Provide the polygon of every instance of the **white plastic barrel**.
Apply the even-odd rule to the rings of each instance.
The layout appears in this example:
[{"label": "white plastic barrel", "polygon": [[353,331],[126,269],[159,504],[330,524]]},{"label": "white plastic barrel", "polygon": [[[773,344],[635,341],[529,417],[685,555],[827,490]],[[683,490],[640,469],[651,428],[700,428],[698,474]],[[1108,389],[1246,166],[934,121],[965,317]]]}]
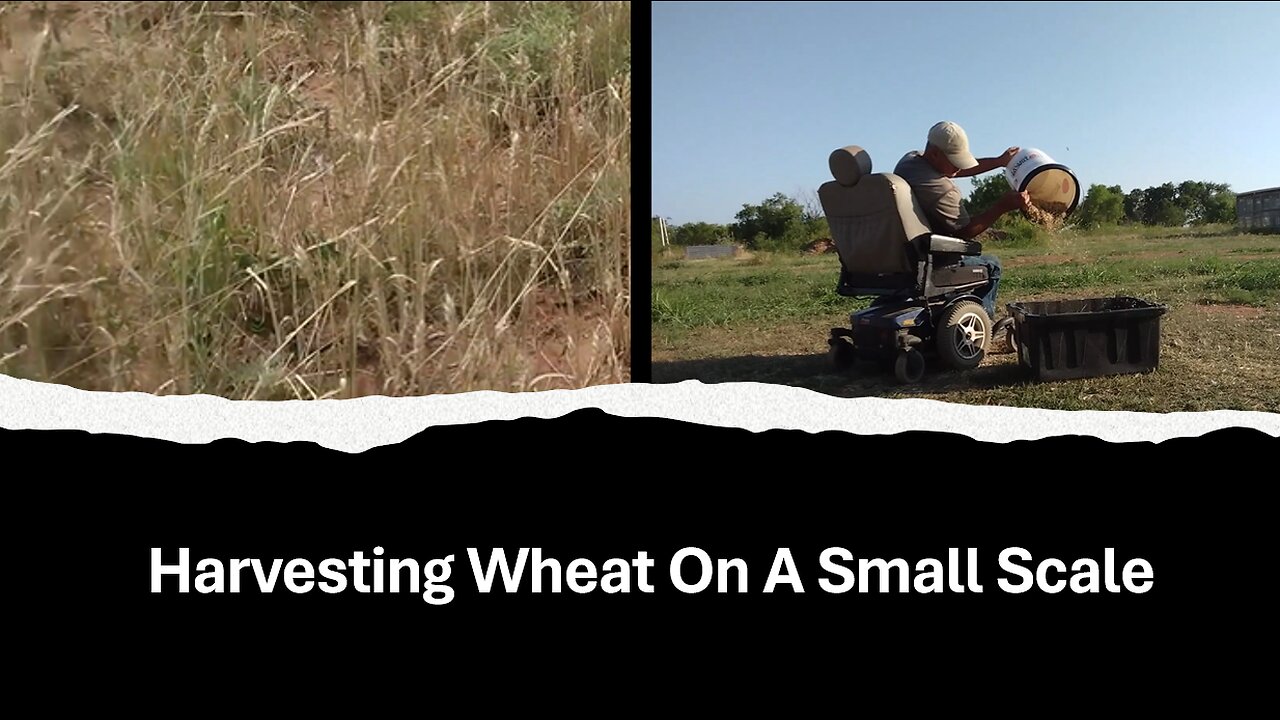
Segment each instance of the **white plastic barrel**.
[{"label": "white plastic barrel", "polygon": [[1066,213],[1073,212],[1080,200],[1080,188],[1078,180],[1069,168],[1056,162],[1042,151],[1034,148],[1023,148],[1007,165],[1004,172],[1009,185],[1018,192],[1027,192],[1038,207],[1046,209],[1056,205],[1066,208]]}]

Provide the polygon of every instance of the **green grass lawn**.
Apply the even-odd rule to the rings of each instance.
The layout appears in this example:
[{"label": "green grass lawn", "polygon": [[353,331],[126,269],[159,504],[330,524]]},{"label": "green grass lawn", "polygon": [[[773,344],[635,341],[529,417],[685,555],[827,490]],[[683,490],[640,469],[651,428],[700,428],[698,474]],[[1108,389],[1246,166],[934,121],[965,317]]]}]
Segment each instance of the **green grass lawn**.
[{"label": "green grass lawn", "polygon": [[866,305],[833,292],[840,264],[834,255],[798,256],[760,254],[729,260],[658,260],[653,269],[653,380],[660,383],[694,379],[710,382],[756,381],[793,385],[841,396],[919,397],[971,404],[1158,412],[1224,409],[1280,411],[1280,236],[1242,234],[1230,228],[1142,229],[1089,233],[1064,231],[1033,247],[1005,247],[989,242],[984,250],[1001,258],[1004,269],[998,301],[1002,316],[1008,302],[1129,295],[1169,306],[1161,321],[1161,363],[1156,373],[1047,383],[1030,382],[1012,354],[990,355],[976,371],[960,373],[931,366],[921,385],[899,386],[890,374],[871,371],[836,372],[828,362],[826,341],[830,327],[847,326],[849,313]]}]

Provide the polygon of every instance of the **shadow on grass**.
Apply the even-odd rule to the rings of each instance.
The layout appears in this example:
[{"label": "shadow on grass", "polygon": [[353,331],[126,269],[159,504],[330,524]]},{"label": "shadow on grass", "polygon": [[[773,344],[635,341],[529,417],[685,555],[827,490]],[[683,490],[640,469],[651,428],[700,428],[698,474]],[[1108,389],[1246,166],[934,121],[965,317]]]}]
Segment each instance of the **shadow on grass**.
[{"label": "shadow on grass", "polygon": [[658,362],[652,363],[652,383],[673,383],[689,380],[697,380],[705,383],[756,382],[800,387],[841,397],[921,397],[946,400],[943,396],[965,390],[1007,388],[1026,384],[1028,379],[1011,355],[997,356],[1008,360],[989,364],[967,372],[959,372],[940,367],[936,358],[929,358],[925,376],[921,382],[911,386],[897,383],[891,366],[861,363],[847,372],[836,372],[826,354],[749,356]]},{"label": "shadow on grass", "polygon": [[1246,229],[1233,227],[1210,230],[1198,230],[1190,232],[1181,232],[1177,229],[1171,229],[1166,232],[1160,232],[1154,233],[1147,237],[1151,239],[1173,239],[1196,238],[1211,238],[1233,236],[1237,236],[1246,233]]}]

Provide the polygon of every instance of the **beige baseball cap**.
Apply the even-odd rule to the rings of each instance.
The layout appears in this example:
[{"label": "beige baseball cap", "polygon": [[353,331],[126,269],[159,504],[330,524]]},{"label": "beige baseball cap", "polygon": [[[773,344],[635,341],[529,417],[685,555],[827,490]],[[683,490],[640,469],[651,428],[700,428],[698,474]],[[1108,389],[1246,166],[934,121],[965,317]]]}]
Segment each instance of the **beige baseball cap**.
[{"label": "beige baseball cap", "polygon": [[930,130],[928,136],[928,143],[938,148],[957,169],[964,170],[976,167],[978,163],[975,157],[971,154],[966,133],[960,126],[952,122],[945,121],[935,124]]}]

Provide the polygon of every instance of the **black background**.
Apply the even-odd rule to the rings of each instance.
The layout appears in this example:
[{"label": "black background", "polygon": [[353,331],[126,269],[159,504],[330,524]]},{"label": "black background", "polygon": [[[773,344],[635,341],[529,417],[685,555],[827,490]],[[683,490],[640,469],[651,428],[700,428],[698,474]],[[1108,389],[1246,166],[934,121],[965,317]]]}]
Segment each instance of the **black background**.
[{"label": "black background", "polygon": [[[872,436],[711,428],[658,419],[623,419],[586,409],[556,420],[522,420],[430,429],[401,444],[351,455],[302,443],[275,445],[226,440],[198,446],[76,432],[0,431],[5,467],[10,568],[11,624],[35,642],[19,646],[24,667],[58,678],[77,678],[61,692],[132,701],[175,679],[203,688],[175,711],[258,686],[310,697],[373,696],[376,687],[280,684],[282,677],[352,665],[449,668],[474,675],[558,673],[568,689],[591,668],[627,698],[648,690],[629,669],[679,675],[679,683],[705,689],[728,668],[822,666],[824,671],[787,685],[798,697],[850,686],[851,707],[880,689],[852,673],[827,681],[852,661],[869,661],[891,675],[918,680],[926,668],[986,677],[969,691],[996,698],[1028,682],[1043,693],[1033,710],[1084,702],[1099,710],[1102,684],[1127,684],[1136,702],[1209,697],[1215,703],[1241,702],[1260,687],[1268,664],[1255,658],[1274,638],[1269,474],[1280,440],[1243,428],[1165,442],[1114,444],[1080,436],[999,445],[943,432]],[[454,553],[452,604],[432,607],[415,594],[293,594],[280,585],[274,594],[150,593],[149,548],[191,548],[192,558],[343,558],[375,548],[424,561]],[[539,547],[562,562],[649,554],[654,594],[475,594],[466,553],[467,547]],[[984,594],[827,594],[818,588],[818,555],[832,545],[847,548],[857,557],[945,558],[949,547],[980,549]],[[996,586],[998,552],[1013,545],[1067,562],[1116,548],[1118,563],[1140,556],[1154,567],[1155,584],[1147,594],[1005,594]],[[688,545],[749,564],[749,593],[684,595],[670,586],[666,562]],[[642,7],[635,32],[635,193],[649,192],[648,22]],[[634,236],[634,380],[649,378],[647,218],[637,212]],[[760,592],[779,547],[791,548],[807,592]],[[717,687],[750,698],[765,690],[739,677]],[[420,702],[428,708],[448,688],[433,688]],[[905,703],[935,687],[922,681]]]},{"label": "black background", "polygon": [[[302,443],[279,445],[226,440],[200,446],[75,432],[2,432],[0,448],[58,454],[61,470],[25,484],[11,510],[23,556],[36,561],[46,583],[19,591],[36,605],[32,618],[52,632],[95,638],[94,647],[145,647],[157,658],[237,656],[264,640],[320,650],[390,648],[427,641],[439,659],[505,648],[523,658],[537,649],[585,644],[602,652],[684,647],[702,655],[750,648],[756,654],[838,652],[1001,653],[1089,658],[1089,666],[1111,663],[1196,672],[1200,682],[1229,668],[1238,680],[1261,670],[1244,659],[1270,632],[1269,494],[1261,477],[1227,477],[1206,458],[1230,458],[1262,468],[1278,441],[1253,430],[1226,430],[1198,438],[1118,445],[1081,437],[987,445],[961,435],[910,433],[887,437],[713,428],[660,419],[625,419],[586,409],[554,421],[533,419],[431,428],[401,444],[352,455]],[[428,560],[454,553],[451,604],[432,607],[415,594],[291,593],[280,582],[272,595],[259,594],[250,576],[242,594],[178,594],[172,577],[159,595],[149,591],[149,548],[162,547],[168,563],[186,546],[194,563],[201,558],[346,558],[377,546],[392,556]],[[466,548],[503,548],[537,547],[563,564],[583,556],[597,564],[647,551],[654,594],[534,593],[476,593]],[[857,558],[945,559],[949,547],[980,549],[982,594],[825,593],[817,585],[821,550],[844,546]],[[1115,547],[1118,565],[1140,556],[1154,568],[1154,584],[1147,594],[1004,593],[996,586],[998,553],[1011,545],[1070,563]],[[749,592],[683,594],[669,583],[666,564],[677,549],[698,546],[715,558],[742,558],[749,567]],[[807,592],[761,592],[778,547],[790,547]],[[697,437],[705,452],[654,452],[654,438]],[[858,459],[875,456],[885,461],[875,469]]]}]

